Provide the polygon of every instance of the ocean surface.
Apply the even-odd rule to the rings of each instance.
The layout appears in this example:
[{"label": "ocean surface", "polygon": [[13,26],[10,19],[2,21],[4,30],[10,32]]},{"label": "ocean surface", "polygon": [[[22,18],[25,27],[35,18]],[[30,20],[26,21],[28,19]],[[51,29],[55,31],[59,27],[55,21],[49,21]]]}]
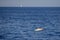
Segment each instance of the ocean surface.
[{"label": "ocean surface", "polygon": [[[0,7],[0,40],[60,40],[60,7]],[[43,30],[39,31],[35,31],[36,28],[43,28]]]}]

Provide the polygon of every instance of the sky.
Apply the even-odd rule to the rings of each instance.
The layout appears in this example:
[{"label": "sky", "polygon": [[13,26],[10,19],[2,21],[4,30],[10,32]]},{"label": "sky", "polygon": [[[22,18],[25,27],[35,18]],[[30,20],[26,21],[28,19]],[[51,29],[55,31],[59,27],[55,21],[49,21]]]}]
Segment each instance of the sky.
[{"label": "sky", "polygon": [[60,7],[60,0],[0,0],[0,7],[22,7],[20,6],[25,7]]}]

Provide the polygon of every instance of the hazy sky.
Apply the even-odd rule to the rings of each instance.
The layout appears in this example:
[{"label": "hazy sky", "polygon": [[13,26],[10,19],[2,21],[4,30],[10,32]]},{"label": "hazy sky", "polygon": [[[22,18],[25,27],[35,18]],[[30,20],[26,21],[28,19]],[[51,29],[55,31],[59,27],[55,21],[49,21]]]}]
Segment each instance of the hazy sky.
[{"label": "hazy sky", "polygon": [[60,0],[0,0],[0,7],[5,7],[3,6],[7,7],[5,6],[10,7],[20,7],[22,5],[24,7],[60,7]]}]

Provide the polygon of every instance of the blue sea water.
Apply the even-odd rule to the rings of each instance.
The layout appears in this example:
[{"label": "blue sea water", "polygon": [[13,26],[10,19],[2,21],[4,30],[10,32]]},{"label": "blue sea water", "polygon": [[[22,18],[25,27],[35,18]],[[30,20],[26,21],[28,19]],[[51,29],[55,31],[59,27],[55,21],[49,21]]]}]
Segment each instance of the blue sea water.
[{"label": "blue sea water", "polygon": [[[60,7],[0,7],[0,40],[60,40]],[[42,28],[45,30],[39,31],[35,31],[36,28]]]}]

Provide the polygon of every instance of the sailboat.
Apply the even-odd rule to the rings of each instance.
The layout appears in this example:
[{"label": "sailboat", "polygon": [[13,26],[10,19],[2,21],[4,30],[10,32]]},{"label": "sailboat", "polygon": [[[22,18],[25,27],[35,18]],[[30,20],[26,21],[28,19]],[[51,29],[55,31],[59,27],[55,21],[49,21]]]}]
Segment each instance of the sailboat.
[{"label": "sailboat", "polygon": [[18,7],[22,7],[22,1],[20,0],[18,0]]},{"label": "sailboat", "polygon": [[22,5],[19,6],[22,7]]}]

